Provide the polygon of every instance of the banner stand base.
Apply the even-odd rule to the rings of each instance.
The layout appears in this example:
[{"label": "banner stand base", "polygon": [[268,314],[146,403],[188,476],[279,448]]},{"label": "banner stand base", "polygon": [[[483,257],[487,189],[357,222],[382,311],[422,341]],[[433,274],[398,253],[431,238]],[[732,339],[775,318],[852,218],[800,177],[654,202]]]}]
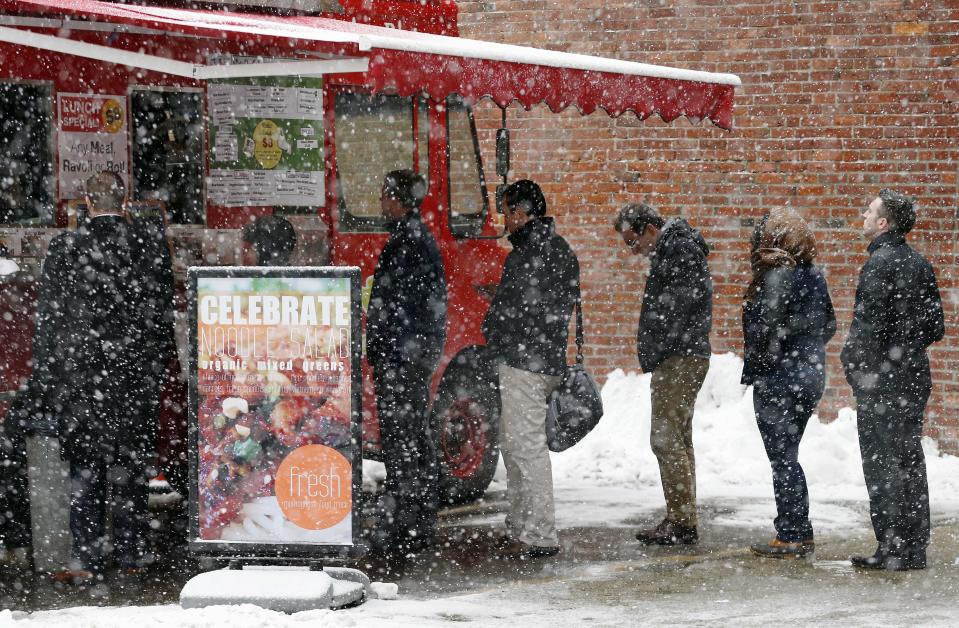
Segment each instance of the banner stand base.
[{"label": "banner stand base", "polygon": [[364,573],[356,569],[341,567],[323,567],[321,571],[306,567],[256,566],[248,565],[240,568],[229,568],[202,573],[190,579],[181,590],[180,603],[182,608],[201,608],[214,605],[227,605],[250,604],[275,611],[289,613],[318,609],[335,609],[359,604],[374,596],[370,580]]}]

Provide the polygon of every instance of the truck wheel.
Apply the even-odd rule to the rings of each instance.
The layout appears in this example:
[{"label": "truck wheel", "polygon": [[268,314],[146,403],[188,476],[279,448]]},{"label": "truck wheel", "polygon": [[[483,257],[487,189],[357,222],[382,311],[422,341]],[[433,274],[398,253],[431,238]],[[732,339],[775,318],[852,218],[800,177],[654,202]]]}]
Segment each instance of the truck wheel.
[{"label": "truck wheel", "polygon": [[498,463],[499,408],[498,391],[484,369],[473,360],[462,360],[459,356],[450,366],[444,375],[434,404],[433,425],[440,465],[440,482],[443,499],[448,506],[468,503],[483,495],[492,479]]}]

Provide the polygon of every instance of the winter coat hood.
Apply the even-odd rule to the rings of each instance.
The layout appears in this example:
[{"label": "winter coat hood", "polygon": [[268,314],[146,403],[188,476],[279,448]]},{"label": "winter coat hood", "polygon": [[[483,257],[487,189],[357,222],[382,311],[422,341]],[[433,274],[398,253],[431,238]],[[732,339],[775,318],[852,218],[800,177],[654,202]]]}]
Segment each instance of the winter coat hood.
[{"label": "winter coat hood", "polygon": [[707,243],[699,231],[691,226],[684,218],[676,217],[668,220],[664,225],[654,251],[654,255],[660,255],[670,250],[680,242],[691,240],[702,252],[704,256],[708,256],[710,251]]},{"label": "winter coat hood", "polygon": [[709,357],[711,352],[709,334],[711,326],[712,282],[706,258],[710,249],[701,234],[681,218],[672,218],[664,225],[650,260],[650,270],[645,289],[637,337],[637,351],[640,364],[645,372],[651,372],[670,356],[686,356]]}]

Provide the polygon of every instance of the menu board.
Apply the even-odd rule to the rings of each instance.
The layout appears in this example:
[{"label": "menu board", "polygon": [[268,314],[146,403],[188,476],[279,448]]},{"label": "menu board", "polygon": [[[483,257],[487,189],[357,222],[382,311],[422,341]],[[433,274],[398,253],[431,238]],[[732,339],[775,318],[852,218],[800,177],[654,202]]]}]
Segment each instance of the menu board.
[{"label": "menu board", "polygon": [[359,320],[359,271],[341,268],[236,268],[190,268],[189,275],[191,290],[191,548],[198,553],[275,556],[289,550],[347,548],[354,544],[354,496],[362,483],[358,324]]},{"label": "menu board", "polygon": [[83,199],[87,178],[104,171],[116,172],[129,190],[128,159],[127,155],[128,137],[126,97],[121,95],[102,95],[67,93],[59,93],[57,99],[58,143],[58,198],[62,200]]},{"label": "menu board", "polygon": [[324,176],[322,78],[270,77],[263,79],[245,79],[246,83],[228,82],[210,82],[207,89],[210,137],[209,177],[208,193],[210,201],[220,206],[316,206],[325,203]]}]

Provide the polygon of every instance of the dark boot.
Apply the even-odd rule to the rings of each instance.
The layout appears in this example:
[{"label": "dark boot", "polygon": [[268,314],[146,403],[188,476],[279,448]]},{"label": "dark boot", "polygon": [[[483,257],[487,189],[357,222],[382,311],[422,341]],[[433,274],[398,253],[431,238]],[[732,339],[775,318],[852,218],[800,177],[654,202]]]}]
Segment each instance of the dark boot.
[{"label": "dark boot", "polygon": [[850,561],[855,568],[870,571],[879,571],[883,570],[892,571],[905,571],[909,569],[907,557],[891,555],[878,549],[872,556],[865,557],[861,556],[851,556]]},{"label": "dark boot", "polygon": [[558,546],[542,546],[532,545],[516,540],[499,548],[498,552],[501,557],[513,560],[529,560],[533,558],[548,557],[554,556],[559,553],[560,549]]},{"label": "dark boot", "polygon": [[664,519],[660,524],[653,528],[639,531],[636,535],[636,539],[642,543],[649,545],[689,545],[698,543],[698,533],[696,527],[689,527]]},{"label": "dark boot", "polygon": [[911,570],[922,570],[926,568],[927,564],[926,551],[924,550],[920,550],[908,551],[906,559],[906,567]]}]

